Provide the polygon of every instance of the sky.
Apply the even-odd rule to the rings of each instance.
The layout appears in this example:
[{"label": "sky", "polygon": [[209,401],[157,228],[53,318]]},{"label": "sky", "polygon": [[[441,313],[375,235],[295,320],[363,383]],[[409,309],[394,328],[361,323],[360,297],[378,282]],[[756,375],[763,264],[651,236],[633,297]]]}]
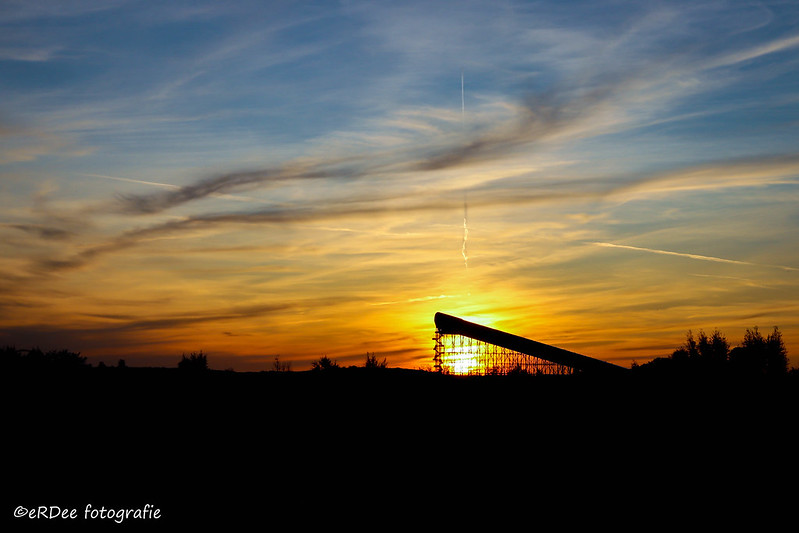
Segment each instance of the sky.
[{"label": "sky", "polygon": [[781,329],[792,367],[799,366],[799,7],[796,1],[449,1],[183,2],[5,0],[0,9],[0,345],[78,350],[91,363],[174,366],[183,354],[202,351],[213,369],[270,370],[276,359],[302,371],[324,355],[345,366],[364,364],[367,352],[397,368],[431,368],[437,311],[625,366],[669,355],[692,332],[720,330],[735,347],[748,328]]}]

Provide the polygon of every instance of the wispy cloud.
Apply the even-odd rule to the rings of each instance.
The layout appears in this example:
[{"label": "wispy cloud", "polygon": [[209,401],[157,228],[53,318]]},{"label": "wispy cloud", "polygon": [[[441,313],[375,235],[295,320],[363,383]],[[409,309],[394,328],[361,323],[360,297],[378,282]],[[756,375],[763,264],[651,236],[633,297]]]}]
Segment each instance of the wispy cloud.
[{"label": "wispy cloud", "polygon": [[0,46],[0,60],[9,61],[40,62],[44,62],[53,59],[60,49],[56,47],[4,47]]},{"label": "wispy cloud", "polygon": [[[378,188],[371,192],[361,192],[353,187],[353,194],[336,202],[324,197],[289,203],[273,203],[264,209],[197,214],[179,217],[122,232],[101,243],[89,246],[66,258],[51,258],[37,261],[38,268],[50,271],[66,270],[84,267],[97,258],[128,249],[154,239],[223,227],[262,225],[277,225],[284,226],[349,219],[362,219],[377,216],[454,211],[463,209],[462,197],[448,188],[426,188],[418,192]],[[723,187],[749,187],[783,183],[794,183],[799,171],[799,156],[781,157],[747,158],[736,162],[727,160],[669,172],[624,176],[601,176],[588,178],[547,180],[542,178],[519,180],[515,178],[491,180],[482,185],[473,187],[469,197],[469,205],[474,208],[494,208],[530,205],[551,205],[576,200],[601,200],[619,197],[657,195],[686,190],[713,190]],[[318,163],[312,170],[256,172],[220,176],[193,186],[184,187],[144,182],[167,190],[164,194],[132,195],[124,196],[122,200],[128,212],[152,214],[173,206],[215,195],[224,196],[216,191],[235,190],[241,183],[260,183],[269,179],[274,186],[283,180],[352,180],[352,173],[333,167],[328,171],[323,163]],[[364,172],[358,175],[365,180],[370,175]]]},{"label": "wispy cloud", "polygon": [[51,133],[40,128],[28,126],[21,126],[14,124],[4,124],[0,120],[0,139],[2,143],[0,147],[0,165],[12,163],[34,161],[45,156],[50,156],[54,155],[70,157],[87,155],[92,153],[94,148],[90,146],[82,146],[69,135],[63,135]]},{"label": "wispy cloud", "polygon": [[280,183],[307,181],[328,181],[346,183],[389,176],[399,176],[410,173],[427,173],[452,169],[483,162],[497,160],[527,144],[532,143],[566,127],[576,114],[589,114],[593,97],[563,102],[530,101],[518,108],[514,118],[507,122],[482,129],[465,138],[459,133],[450,133],[411,147],[357,154],[333,154],[323,158],[303,158],[270,168],[225,174],[201,180],[173,191],[143,195],[128,195],[122,198],[123,209],[131,213],[151,214],[216,194],[245,189],[272,187]]},{"label": "wispy cloud", "polygon": [[2,226],[26,232],[46,240],[65,240],[75,233],[74,232],[60,227],[48,226],[37,224],[0,224]]},{"label": "wispy cloud", "polygon": [[[93,174],[85,174],[86,176],[116,181],[143,185],[167,189],[174,191],[180,191],[182,187],[172,184],[148,181],[131,178],[118,177],[112,176]],[[261,199],[245,196],[237,195],[223,194],[212,192],[207,195],[212,197],[244,202],[269,203]],[[130,196],[127,197],[123,196],[123,202],[129,201]]]},{"label": "wispy cloud", "polygon": [[725,67],[753,60],[771,54],[793,49],[799,46],[799,35],[792,35],[785,37],[776,39],[747,48],[735,51],[725,55],[715,58],[708,63],[707,68],[712,68]]},{"label": "wispy cloud", "polygon": [[[168,186],[169,191],[146,194],[129,194],[121,197],[122,210],[132,214],[153,214],[184,204],[233,191],[275,187],[284,184],[312,181],[350,184],[413,174],[418,181],[420,175],[460,169],[515,157],[524,149],[535,150],[537,143],[545,142],[574,128],[579,128],[603,108],[602,101],[613,93],[613,87],[606,87],[572,99],[528,98],[525,104],[516,108],[516,117],[504,123],[473,132],[465,137],[459,134],[446,135],[436,142],[401,149],[378,152],[366,152],[360,155],[332,155],[327,158],[304,158],[270,168],[217,175],[182,187]],[[632,175],[628,177],[597,177],[583,180],[582,185],[590,185],[599,194],[653,190],[659,186],[664,190],[697,189],[772,183],[776,180],[793,179],[799,170],[799,157],[792,154],[714,162],[681,169]],[[541,195],[537,181],[528,181],[518,193],[522,199]],[[547,186],[561,188],[575,184],[572,179],[558,183],[547,179]],[[485,188],[496,188],[500,183],[498,178]],[[591,192],[583,189],[583,194]]]},{"label": "wispy cloud", "polygon": [[412,298],[404,300],[394,301],[374,302],[369,305],[376,306],[392,305],[412,303],[427,302],[435,300],[441,300],[449,298],[453,298],[453,296],[447,295],[440,295],[436,296],[431,296]]}]

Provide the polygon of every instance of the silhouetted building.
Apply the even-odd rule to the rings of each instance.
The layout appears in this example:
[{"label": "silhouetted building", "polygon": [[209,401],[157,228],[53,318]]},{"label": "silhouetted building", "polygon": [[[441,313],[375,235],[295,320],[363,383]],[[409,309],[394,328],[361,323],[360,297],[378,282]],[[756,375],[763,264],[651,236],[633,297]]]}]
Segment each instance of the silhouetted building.
[{"label": "silhouetted building", "polygon": [[618,373],[629,372],[627,368],[477,324],[444,313],[436,313],[435,318],[436,327],[434,364],[437,371],[456,374],[503,375],[518,372],[533,374],[564,375],[576,373]]}]

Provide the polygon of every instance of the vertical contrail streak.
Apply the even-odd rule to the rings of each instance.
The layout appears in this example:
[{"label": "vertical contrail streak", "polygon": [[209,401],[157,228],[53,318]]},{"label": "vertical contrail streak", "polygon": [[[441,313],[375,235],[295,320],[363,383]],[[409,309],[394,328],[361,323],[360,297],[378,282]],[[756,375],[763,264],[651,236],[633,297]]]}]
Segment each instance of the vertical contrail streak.
[{"label": "vertical contrail streak", "polygon": [[[462,252],[465,268],[468,268],[468,255],[467,251],[468,231],[467,191],[464,191],[464,206],[463,229]],[[464,85],[464,76],[462,70],[461,75],[461,120],[461,125],[463,130],[465,119],[465,108]]]},{"label": "vertical contrail streak", "polygon": [[461,76],[461,89],[462,111],[461,118],[462,126],[463,126],[465,114],[465,109],[464,88],[464,76],[462,71]]},{"label": "vertical contrail streak", "polygon": [[462,255],[464,260],[464,264],[467,269],[468,267],[468,255],[467,251],[468,231],[468,215],[467,208],[466,193],[464,193],[464,207],[463,230]]}]

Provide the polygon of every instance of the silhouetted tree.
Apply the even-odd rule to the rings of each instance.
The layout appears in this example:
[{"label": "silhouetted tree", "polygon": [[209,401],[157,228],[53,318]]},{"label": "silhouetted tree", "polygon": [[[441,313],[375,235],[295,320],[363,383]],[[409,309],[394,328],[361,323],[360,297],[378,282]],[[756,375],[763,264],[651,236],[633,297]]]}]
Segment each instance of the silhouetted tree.
[{"label": "silhouetted tree", "polygon": [[712,365],[722,365],[727,362],[729,353],[729,343],[724,335],[722,335],[716,328],[710,338],[702,330],[700,332],[697,344],[698,349],[701,359]]},{"label": "silhouetted tree", "polygon": [[286,372],[291,371],[291,362],[280,362],[279,356],[275,356],[273,364],[273,370],[277,372]]},{"label": "silhouetted tree", "polygon": [[18,369],[24,364],[22,354],[15,347],[11,346],[6,346],[2,351],[2,366],[7,369]]},{"label": "silhouetted tree", "polygon": [[326,356],[322,356],[319,360],[312,362],[312,370],[321,371],[336,369],[340,368],[338,364],[335,360],[332,360]]},{"label": "silhouetted tree", "polygon": [[632,369],[638,372],[653,372],[660,375],[717,374],[731,370],[740,375],[785,375],[788,371],[787,351],[780,331],[776,326],[773,332],[764,338],[756,326],[752,329],[747,329],[741,344],[731,350],[727,339],[717,330],[709,337],[701,331],[695,340],[691,330],[687,334],[685,343],[679,347],[668,358],[657,358],[641,366],[636,366]]},{"label": "silhouetted tree", "polygon": [[78,352],[74,352],[67,350],[53,350],[45,352],[38,348],[27,350],[18,350],[13,347],[6,347],[3,351],[3,363],[6,367],[18,369],[40,370],[53,371],[67,371],[91,367],[86,362],[87,358],[82,356]]},{"label": "silhouetted tree", "polygon": [[366,355],[365,368],[378,369],[387,368],[387,362],[385,358],[381,362],[377,360],[375,353],[369,354],[368,351]]},{"label": "silhouetted tree", "polygon": [[716,329],[709,338],[701,329],[696,339],[694,339],[692,331],[688,330],[685,343],[672,353],[672,358],[679,360],[689,359],[695,361],[700,361],[710,364],[722,364],[727,361],[729,353],[729,344],[725,336]]},{"label": "silhouetted tree", "polygon": [[183,353],[181,361],[178,364],[178,368],[182,370],[195,371],[203,371],[208,369],[207,360],[207,356],[200,351],[199,353],[192,352],[188,358]]},{"label": "silhouetted tree", "polygon": [[767,340],[768,364],[768,372],[776,375],[780,375],[788,373],[788,364],[787,349],[782,338],[782,334],[776,325],[771,334],[768,335]]},{"label": "silhouetted tree", "polygon": [[66,369],[88,367],[87,358],[83,356],[81,356],[79,352],[72,352],[68,350],[49,351],[46,355],[49,364],[55,368]]},{"label": "silhouetted tree", "polygon": [[701,329],[695,340],[692,330],[688,330],[685,342],[673,352],[671,358],[673,370],[696,372],[716,372],[724,368],[728,360],[729,352],[729,344],[725,336],[716,329],[709,338]]},{"label": "silhouetted tree", "polygon": [[682,363],[686,363],[690,360],[694,360],[698,359],[699,355],[698,347],[691,330],[687,331],[685,342],[672,353],[671,358],[673,360]]},{"label": "silhouetted tree", "polygon": [[788,373],[788,364],[787,351],[778,327],[774,327],[773,332],[764,338],[756,326],[752,329],[747,329],[741,345],[733,349],[730,354],[730,363],[734,370],[747,374],[782,375]]}]

